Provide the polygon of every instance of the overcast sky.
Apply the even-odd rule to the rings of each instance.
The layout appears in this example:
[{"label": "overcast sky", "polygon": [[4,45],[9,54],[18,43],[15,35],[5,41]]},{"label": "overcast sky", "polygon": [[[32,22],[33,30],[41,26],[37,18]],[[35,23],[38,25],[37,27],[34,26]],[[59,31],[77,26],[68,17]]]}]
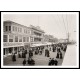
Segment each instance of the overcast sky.
[{"label": "overcast sky", "polygon": [[76,20],[76,15],[74,14],[4,14],[3,17],[4,22],[6,20],[12,20],[13,21],[29,27],[30,25],[39,26],[40,26],[41,29],[45,31],[46,34],[48,34],[52,35],[57,38],[59,38],[57,39],[63,38],[63,39],[67,37],[66,33],[69,32],[70,34],[70,40],[73,40],[71,39],[75,40],[76,38],[75,39],[76,35],[76,32],[73,31],[76,31],[76,26],[77,28],[76,23],[77,25]]}]

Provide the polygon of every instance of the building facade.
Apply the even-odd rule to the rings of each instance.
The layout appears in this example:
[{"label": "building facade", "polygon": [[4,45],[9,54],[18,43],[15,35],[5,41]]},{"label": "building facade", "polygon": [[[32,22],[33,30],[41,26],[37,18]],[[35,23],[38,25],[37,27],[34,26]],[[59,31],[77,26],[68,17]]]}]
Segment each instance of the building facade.
[{"label": "building facade", "polygon": [[3,24],[3,49],[4,55],[10,54],[16,52],[17,54],[19,50],[20,52],[21,48],[22,50],[24,46],[25,48],[29,46],[30,44],[31,31],[29,27],[16,23],[12,21],[4,21]]},{"label": "building facade", "polygon": [[49,35],[45,34],[44,37],[44,42],[54,42],[54,37],[51,35]]},{"label": "building facade", "polygon": [[44,33],[46,33],[42,30],[41,30],[39,26],[36,27],[32,25],[30,25],[31,31],[31,36],[32,34],[31,38],[31,42],[32,44],[39,43],[43,43],[44,41]]},{"label": "building facade", "polygon": [[12,21],[4,21],[3,24],[3,49],[4,55],[13,54],[11,53],[16,53],[17,55],[18,51],[20,51],[24,48],[25,49],[29,48],[32,44],[39,43],[45,42],[44,41],[43,37],[44,39],[44,31],[42,30],[38,27],[37,27],[30,25],[30,27],[25,26]]},{"label": "building facade", "polygon": [[67,43],[68,41],[68,39],[59,39],[58,42],[61,43]]}]

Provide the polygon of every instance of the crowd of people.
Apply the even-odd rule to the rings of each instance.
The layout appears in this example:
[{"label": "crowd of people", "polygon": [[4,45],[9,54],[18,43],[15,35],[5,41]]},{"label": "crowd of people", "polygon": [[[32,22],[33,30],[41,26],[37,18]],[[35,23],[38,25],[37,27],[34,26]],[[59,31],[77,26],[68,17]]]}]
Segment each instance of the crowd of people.
[{"label": "crowd of people", "polygon": [[[45,57],[49,57],[50,59],[48,63],[48,65],[58,65],[58,60],[56,59],[63,59],[63,56],[62,51],[66,52],[67,46],[67,44],[63,44],[59,43],[60,44],[55,44],[43,46],[33,47],[31,48],[27,51],[28,50],[23,48],[23,50],[18,52],[18,58],[24,58],[23,62],[21,63],[24,65],[26,65],[26,63],[30,65],[35,65],[35,61],[33,60],[33,56],[36,55],[42,55],[44,52],[45,56]],[[55,60],[54,58],[50,58],[50,51],[54,52],[58,52],[57,53]],[[12,56],[12,61],[16,61],[16,57],[15,52]],[[27,61],[26,59],[26,54],[29,54]]]}]

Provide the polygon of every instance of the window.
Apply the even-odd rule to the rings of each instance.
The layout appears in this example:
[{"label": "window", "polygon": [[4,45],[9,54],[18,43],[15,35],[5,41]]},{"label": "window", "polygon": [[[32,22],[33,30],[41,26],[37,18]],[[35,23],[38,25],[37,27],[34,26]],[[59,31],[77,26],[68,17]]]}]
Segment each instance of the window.
[{"label": "window", "polygon": [[17,27],[15,27],[15,31],[17,31]]},{"label": "window", "polygon": [[9,42],[13,42],[13,35],[9,35]]},{"label": "window", "polygon": [[20,32],[22,32],[22,28],[20,28]]},{"label": "window", "polygon": [[13,31],[15,31],[14,27],[15,28],[13,25]]},{"label": "window", "polygon": [[8,31],[8,26],[5,26],[5,31]]},{"label": "window", "polygon": [[28,34],[30,34],[30,30],[28,30]]},{"label": "window", "polygon": [[15,42],[18,42],[18,36],[15,36]]},{"label": "window", "polygon": [[31,36],[30,41],[33,42],[33,37],[32,38]]},{"label": "window", "polygon": [[23,42],[27,41],[26,40],[25,36],[24,38],[23,36]]},{"label": "window", "polygon": [[11,26],[9,26],[9,31],[11,31]]},{"label": "window", "polygon": [[28,39],[25,41],[29,42],[29,37],[25,37]]},{"label": "window", "polygon": [[26,33],[27,35],[27,31],[26,29]]},{"label": "window", "polygon": [[41,38],[34,38],[35,43],[36,42],[41,41]]},{"label": "window", "polygon": [[18,27],[18,31],[19,33],[19,29]]},{"label": "window", "polygon": [[24,28],[24,32],[25,34],[25,30]]},{"label": "window", "polygon": [[8,38],[8,36],[7,35],[3,35],[3,41],[6,42],[7,42]]},{"label": "window", "polygon": [[31,34],[31,31],[29,29],[29,34]]},{"label": "window", "polygon": [[12,53],[12,48],[9,48],[9,53]]},{"label": "window", "polygon": [[19,42],[22,42],[22,36],[19,36]]}]

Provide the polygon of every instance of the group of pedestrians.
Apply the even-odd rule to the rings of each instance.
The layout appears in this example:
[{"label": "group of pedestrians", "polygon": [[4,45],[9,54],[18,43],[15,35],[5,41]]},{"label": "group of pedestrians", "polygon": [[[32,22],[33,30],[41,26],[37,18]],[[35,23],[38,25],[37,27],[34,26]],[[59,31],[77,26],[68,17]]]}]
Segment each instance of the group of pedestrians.
[{"label": "group of pedestrians", "polygon": [[62,51],[66,52],[67,46],[66,44],[59,44],[57,48],[57,54],[56,58],[58,58],[62,59],[63,58]]},{"label": "group of pedestrians", "polygon": [[58,61],[56,59],[52,58],[53,59],[50,58],[48,66],[49,64],[49,66],[53,65],[57,66],[58,65]]},{"label": "group of pedestrians", "polygon": [[[67,48],[67,44],[63,44],[59,43],[60,44],[52,44],[52,52],[56,52],[57,53],[56,58],[57,59],[51,58],[53,59],[50,58],[48,66],[49,65],[58,65],[58,59],[63,59],[63,54],[64,56],[63,52],[64,50],[64,54],[66,52]],[[51,49],[50,48],[50,50],[51,50]]]},{"label": "group of pedestrians", "polygon": [[[27,49],[23,49],[23,50],[18,52],[18,58],[23,58],[23,60],[22,64],[25,65],[26,65],[27,62],[29,65],[35,65],[35,62],[33,58],[34,55],[39,55],[37,54],[42,55],[44,53],[45,53],[45,57],[50,57],[50,51],[55,52],[57,52],[56,59],[53,58],[50,58],[48,65],[58,65],[58,60],[57,59],[63,59],[63,56],[62,51],[66,52],[67,46],[66,44],[53,44],[51,45],[47,46],[49,45],[45,46],[41,46],[33,48],[30,48],[27,52]],[[12,61],[16,61],[16,57],[15,52],[12,56]],[[29,54],[28,59],[27,61],[26,57],[26,54]],[[46,47],[48,48],[45,48]]]},{"label": "group of pedestrians", "polygon": [[22,64],[25,66],[26,65],[26,61],[29,65],[35,65],[35,61],[31,58],[33,57],[29,57],[27,61],[25,57]]}]

